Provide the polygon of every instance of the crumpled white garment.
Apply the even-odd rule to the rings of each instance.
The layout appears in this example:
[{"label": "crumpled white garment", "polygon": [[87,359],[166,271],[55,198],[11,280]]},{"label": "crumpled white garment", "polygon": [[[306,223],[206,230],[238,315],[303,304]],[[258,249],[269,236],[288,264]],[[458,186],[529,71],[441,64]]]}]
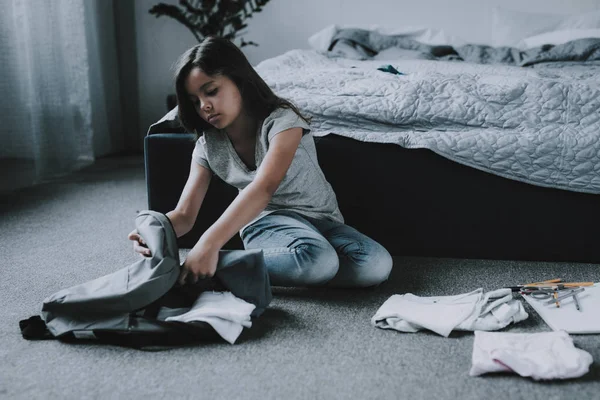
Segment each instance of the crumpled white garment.
[{"label": "crumpled white garment", "polygon": [[536,380],[557,379],[568,379],[582,376],[588,372],[593,359],[589,353],[574,346],[571,337],[564,331],[534,333],[530,334],[522,333],[488,332],[476,331],[473,348],[472,365],[469,375],[476,376],[491,372],[514,372],[525,377],[530,377]]},{"label": "crumpled white garment", "polygon": [[509,324],[521,321],[529,317],[520,301],[513,299],[511,289],[501,289],[485,293],[481,287],[471,292],[452,296],[420,297],[409,293],[402,295],[393,295],[383,304],[372,318],[371,321],[374,326],[384,329],[393,329],[403,332],[416,332],[422,329],[427,329],[446,337],[454,330],[495,330],[503,328]]},{"label": "crumpled white garment", "polygon": [[251,327],[252,324],[250,315],[256,306],[237,297],[230,292],[222,292],[206,291],[201,294],[194,303],[189,311],[183,314],[166,318],[165,321],[179,321],[183,322],[202,321],[206,322],[211,325],[220,336],[233,345],[241,333],[244,327]]}]

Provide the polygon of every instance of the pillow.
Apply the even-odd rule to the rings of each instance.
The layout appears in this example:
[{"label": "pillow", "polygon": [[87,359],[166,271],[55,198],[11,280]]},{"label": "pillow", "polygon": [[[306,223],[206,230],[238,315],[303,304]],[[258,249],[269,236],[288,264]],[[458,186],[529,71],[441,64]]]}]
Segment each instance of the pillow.
[{"label": "pillow", "polygon": [[551,14],[530,13],[510,10],[499,7],[495,7],[492,11],[492,34],[491,45],[496,47],[501,46],[508,46],[515,47],[522,39],[545,32],[551,31],[557,29],[558,25],[564,20],[565,16],[561,15]]},{"label": "pillow", "polygon": [[492,11],[492,46],[507,46],[518,47],[527,38],[549,32],[556,31],[580,29],[600,29],[600,10],[596,10],[588,12],[572,15],[566,15],[524,12],[505,9],[501,7],[495,7]]},{"label": "pillow", "polygon": [[375,60],[386,61],[409,60],[425,59],[428,60],[436,58],[433,55],[427,54],[420,51],[403,49],[395,47],[391,47],[381,51],[372,58]]},{"label": "pillow", "polygon": [[186,131],[181,124],[178,117],[178,105],[166,114],[158,121],[154,123],[150,126],[148,130],[147,135],[158,133],[181,133]]},{"label": "pillow", "polygon": [[326,53],[331,43],[332,38],[342,29],[351,28],[367,29],[381,34],[392,35],[401,35],[420,42],[431,45],[451,45],[455,46],[465,44],[465,42],[459,37],[447,34],[444,30],[421,27],[404,27],[393,30],[379,27],[375,25],[367,26],[346,26],[330,25],[311,36],[308,40],[311,48],[321,53]]},{"label": "pillow", "polygon": [[571,16],[567,18],[559,24],[558,29],[600,29],[600,10],[596,10],[598,11],[594,11]]},{"label": "pillow", "polygon": [[331,50],[329,56],[345,58],[350,59],[360,60],[364,60],[372,57],[374,54],[360,45],[344,39],[339,39],[335,44]]},{"label": "pillow", "polygon": [[564,30],[560,30],[544,33],[526,38],[519,42],[518,47],[526,49],[537,47],[547,44],[559,45],[567,42],[573,40],[585,38],[600,38],[600,29],[566,29]]}]

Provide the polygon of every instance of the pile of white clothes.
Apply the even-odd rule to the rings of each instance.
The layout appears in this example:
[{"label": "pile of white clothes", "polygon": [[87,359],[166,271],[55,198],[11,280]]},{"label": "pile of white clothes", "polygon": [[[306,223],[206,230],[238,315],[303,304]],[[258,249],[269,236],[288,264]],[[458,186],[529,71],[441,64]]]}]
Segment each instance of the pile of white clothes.
[{"label": "pile of white clothes", "polygon": [[392,329],[403,332],[416,332],[423,329],[427,329],[446,337],[454,330],[475,331],[475,335],[470,376],[476,376],[491,372],[513,372],[525,377],[530,377],[536,380],[549,379],[565,379],[579,377],[587,373],[593,360],[589,353],[574,346],[571,337],[565,331],[527,334],[521,333],[485,332],[501,329],[512,323],[516,323],[529,318],[521,302],[513,298],[511,289],[501,289],[485,293],[480,288],[472,292],[451,296],[421,297],[411,294],[393,295],[381,306],[370,321],[374,326],[384,329]]},{"label": "pile of white clothes", "polygon": [[206,291],[199,296],[190,309],[190,310],[182,314],[166,318],[165,321],[178,321],[185,322],[202,321],[211,325],[218,334],[231,344],[234,344],[241,333],[244,327],[250,328],[252,326],[251,315],[256,306],[237,297],[230,292],[222,292]]},{"label": "pile of white clothes", "polygon": [[371,320],[374,326],[384,329],[392,329],[404,332],[416,332],[423,329],[427,329],[446,337],[454,330],[461,330],[472,331],[479,330],[488,331],[501,329],[512,323],[516,323],[526,319],[528,315],[519,301],[513,298],[511,289],[501,289],[485,293],[480,288],[471,292],[452,296],[420,297],[412,294],[394,295],[384,302]]},{"label": "pile of white clothes", "polygon": [[524,377],[530,377],[536,380],[559,379],[568,379],[582,376],[588,372],[593,359],[589,353],[574,346],[572,338],[564,331],[535,333],[531,334],[522,333],[476,332],[473,348],[472,365],[469,375],[476,376],[491,372],[514,372]]}]

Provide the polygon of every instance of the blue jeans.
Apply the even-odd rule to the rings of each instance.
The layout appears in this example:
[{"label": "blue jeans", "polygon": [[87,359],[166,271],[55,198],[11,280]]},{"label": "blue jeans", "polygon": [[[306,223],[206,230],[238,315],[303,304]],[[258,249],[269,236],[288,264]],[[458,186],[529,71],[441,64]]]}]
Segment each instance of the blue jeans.
[{"label": "blue jeans", "polygon": [[339,287],[365,287],[379,284],[387,279],[392,267],[392,257],[383,246],[349,226],[342,223],[306,217],[292,211],[276,211],[255,222],[243,231],[242,240],[246,249],[262,249],[271,284],[275,286],[318,286],[323,285]]}]

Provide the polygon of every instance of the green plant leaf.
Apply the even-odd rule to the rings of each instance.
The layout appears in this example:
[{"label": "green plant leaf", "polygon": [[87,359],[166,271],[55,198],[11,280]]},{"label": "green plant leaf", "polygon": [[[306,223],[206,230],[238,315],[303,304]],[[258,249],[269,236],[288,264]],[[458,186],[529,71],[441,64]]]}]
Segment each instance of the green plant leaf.
[{"label": "green plant leaf", "polygon": [[245,41],[242,37],[241,40],[240,47],[244,47],[249,45],[258,46],[258,44],[254,42],[250,41]]},{"label": "green plant leaf", "polygon": [[160,3],[150,9],[149,13],[156,16],[157,19],[162,16],[166,16],[174,19],[178,21],[189,29],[199,42],[203,39],[198,36],[193,23],[191,23],[183,11],[178,8],[178,7],[162,3]]},{"label": "green plant leaf", "polygon": [[201,8],[206,11],[211,10],[213,9],[216,3],[216,0],[202,0],[202,3]]},{"label": "green plant leaf", "polygon": [[[164,3],[160,3],[152,7],[149,12],[157,17],[166,16],[176,20],[188,28],[199,42],[208,35],[222,36],[230,40],[235,39],[236,35],[248,26],[244,22],[247,18],[251,18],[254,12],[261,12],[264,5],[271,0],[179,0],[179,7]],[[259,46],[255,43],[241,39],[241,47],[249,45]]]},{"label": "green plant leaf", "polygon": [[205,13],[206,12],[196,5],[192,4],[189,0],[180,0],[179,3],[185,10],[187,12],[191,14],[198,15],[202,15],[202,17]]},{"label": "green plant leaf", "polygon": [[151,8],[149,11],[149,13],[156,16],[157,18],[164,15],[169,16],[180,15],[184,16],[183,15],[178,7],[171,5],[163,3],[159,3]]}]

